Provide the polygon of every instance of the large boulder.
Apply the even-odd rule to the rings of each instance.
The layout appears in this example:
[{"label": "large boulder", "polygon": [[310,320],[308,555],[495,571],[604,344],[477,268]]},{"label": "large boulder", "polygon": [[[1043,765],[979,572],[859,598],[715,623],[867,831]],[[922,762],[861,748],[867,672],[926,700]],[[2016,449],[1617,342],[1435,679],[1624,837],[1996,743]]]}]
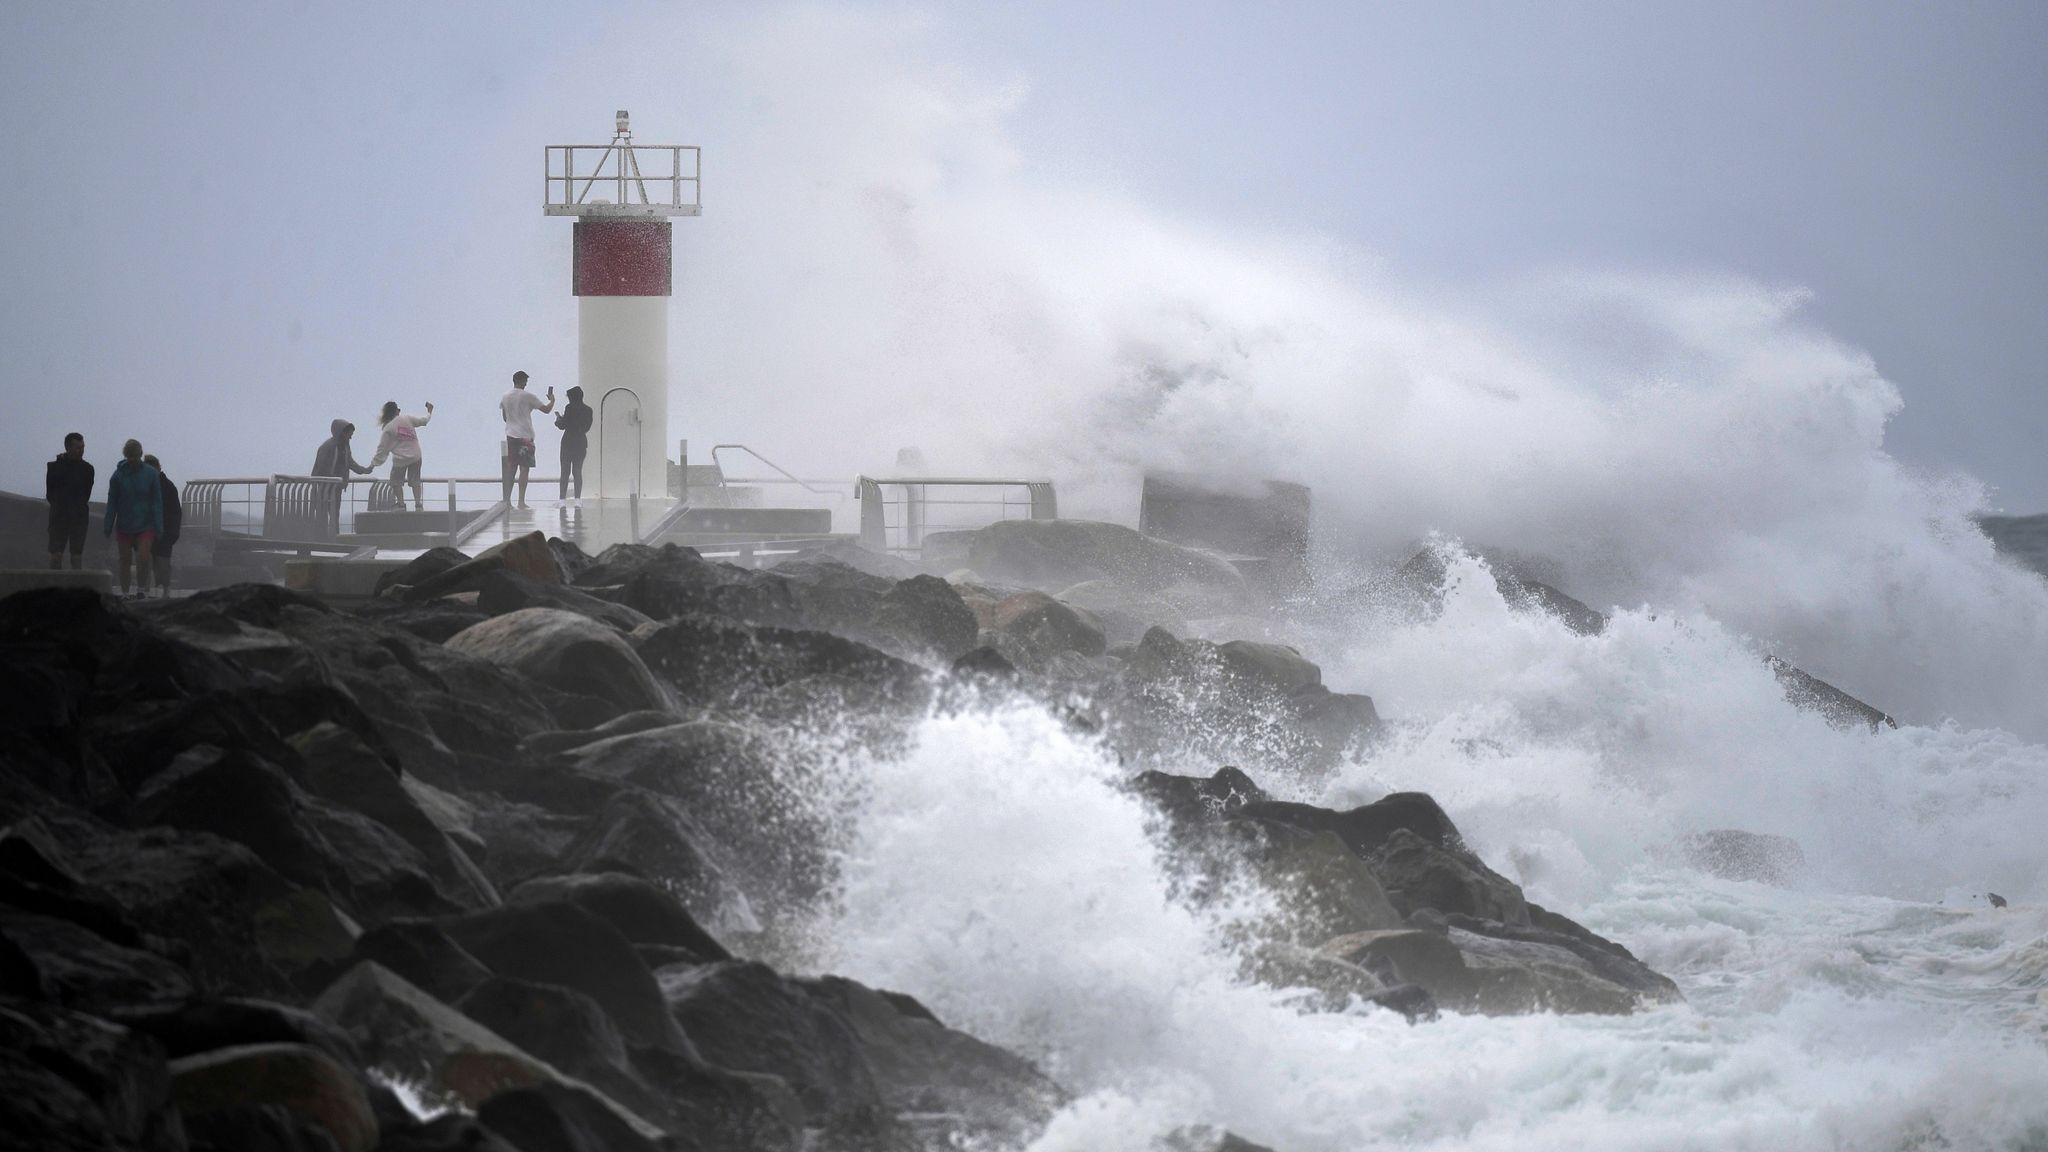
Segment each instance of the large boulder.
[{"label": "large boulder", "polygon": [[516,905],[566,901],[605,921],[635,946],[649,945],[686,950],[704,961],[731,960],[730,953],[696,921],[681,901],[669,889],[636,875],[614,872],[540,877],[522,884],[510,894],[510,902]]},{"label": "large boulder", "polygon": [[741,624],[708,616],[687,616],[636,633],[635,644],[644,662],[689,704],[754,711],[777,690],[804,681],[817,681],[854,690],[867,690],[907,707],[919,701],[924,674],[916,666],[854,640],[823,632]]},{"label": "large boulder", "polygon": [[628,606],[610,601],[572,586],[533,581],[515,572],[501,570],[487,574],[478,582],[476,603],[479,610],[494,617],[529,608],[553,608],[582,615],[626,634],[651,622],[647,616]]},{"label": "large boulder", "polygon": [[981,627],[1015,639],[1040,658],[1063,652],[1072,652],[1087,657],[1100,656],[1106,646],[1102,625],[1092,614],[1068,605],[1042,592],[1024,591],[986,604],[977,614]]},{"label": "large boulder", "polygon": [[355,929],[319,891],[293,885],[244,846],[214,836],[163,829],[126,832],[51,811],[0,830],[0,872],[10,875],[7,901],[71,919],[120,944],[150,950],[190,971],[200,992],[289,993],[303,974],[348,955]]},{"label": "large boulder", "polygon": [[379,1128],[363,1085],[355,1074],[318,1049],[299,1044],[257,1044],[216,1050],[176,1060],[170,1063],[173,1097],[181,1114],[191,1119],[234,1109],[280,1108],[326,1132],[338,1152],[370,1152],[378,1142]]},{"label": "large boulder", "polygon": [[885,1124],[891,1116],[856,1032],[843,1017],[765,965],[747,960],[662,969],[661,985],[674,1017],[708,1061],[728,1069],[773,1075],[790,1084],[815,1126],[861,1128]]},{"label": "large boulder", "polygon": [[575,613],[553,608],[527,608],[479,623],[450,639],[446,647],[455,652],[480,658],[516,671],[565,692],[596,697],[614,703],[617,712],[665,708],[668,698],[635,651],[614,629]]},{"label": "large boulder", "polygon": [[12,948],[16,956],[26,961],[31,971],[17,975],[6,991],[23,992],[32,989],[69,1007],[105,1015],[172,1011],[195,996],[195,984],[183,968],[142,948],[124,946],[65,919],[36,915],[0,904],[0,947]]},{"label": "large boulder", "polygon": [[478,1121],[486,1128],[508,1140],[516,1140],[520,1152],[661,1152],[661,1131],[631,1116],[582,1085],[547,1082],[504,1092],[489,1099],[478,1112]]},{"label": "large boulder", "polygon": [[135,1149],[141,1152],[178,1152],[186,1147],[182,1126],[171,1101],[169,1075],[161,1047],[149,1037],[89,1015],[8,996],[0,996],[0,1131],[10,1147],[85,1152],[98,1149]]},{"label": "large boulder", "polygon": [[1235,763],[1295,771],[1327,769],[1376,734],[1379,720],[1369,697],[1334,693],[1321,683],[1320,669],[1289,648],[1238,641],[1218,644],[1198,639],[1181,640],[1161,628],[1152,628],[1135,647],[1116,650],[1122,666],[1103,692],[1107,734],[1112,744],[1130,756],[1152,762]]},{"label": "large boulder", "polygon": [[557,1079],[560,1072],[374,962],[365,962],[351,969],[314,1000],[313,1011],[343,1031],[357,1047],[366,1062],[410,1083],[427,1103],[438,1107],[459,1106],[472,1110],[500,1092]]},{"label": "large boulder", "polygon": [[999,1146],[1031,1137],[1050,1119],[1053,1110],[1065,1101],[1065,1093],[1028,1060],[946,1026],[924,1006],[907,996],[879,991],[839,976],[795,982],[814,1000],[828,1007],[851,1027],[885,1105],[897,1115],[947,1116],[951,1146]]},{"label": "large boulder", "polygon": [[211,833],[244,844],[285,877],[323,892],[352,914],[374,921],[396,916],[438,914],[460,907],[438,890],[419,851],[381,823],[308,794],[276,766],[243,752],[197,746],[149,781],[134,801],[133,814],[141,822]]},{"label": "large boulder", "polygon": [[452,940],[498,975],[575,989],[603,1007],[620,1034],[633,1044],[688,1052],[689,1043],[664,1009],[662,990],[631,944],[608,923],[564,900],[518,905],[443,920],[440,924]]}]

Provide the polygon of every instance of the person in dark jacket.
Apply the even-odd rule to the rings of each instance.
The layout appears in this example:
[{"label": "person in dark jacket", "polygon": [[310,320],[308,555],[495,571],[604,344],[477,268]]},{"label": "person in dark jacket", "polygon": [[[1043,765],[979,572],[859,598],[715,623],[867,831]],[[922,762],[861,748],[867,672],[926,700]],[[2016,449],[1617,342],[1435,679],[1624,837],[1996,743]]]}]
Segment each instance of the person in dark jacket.
[{"label": "person in dark jacket", "polygon": [[568,404],[555,421],[556,427],[562,431],[561,446],[560,499],[568,499],[571,494],[571,479],[573,474],[573,495],[580,500],[583,481],[583,466],[587,451],[587,434],[593,423],[594,411],[582,401],[583,391],[580,387],[570,387],[566,393]]},{"label": "person in dark jacket", "polygon": [[73,432],[64,437],[64,452],[48,463],[46,470],[46,498],[49,503],[49,553],[51,570],[61,568],[63,552],[69,551],[71,568],[79,570],[90,517],[89,505],[95,482],[95,469],[84,458],[85,441],[81,433]]},{"label": "person in dark jacket", "polygon": [[157,536],[161,534],[163,509],[161,479],[158,471],[144,461],[141,442],[132,438],[123,445],[122,458],[109,480],[103,533],[115,539],[117,547],[119,581],[123,597],[130,596],[131,568],[138,588],[131,598],[142,599],[151,583],[151,550]]},{"label": "person in dark jacket", "polygon": [[328,477],[347,478],[352,475],[368,475],[372,470],[369,466],[358,463],[353,456],[351,439],[356,427],[352,423],[342,419],[334,419],[330,426],[331,436],[319,447],[310,475]]},{"label": "person in dark jacket", "polygon": [[162,529],[152,543],[151,559],[156,587],[166,599],[170,593],[172,566],[171,561],[173,548],[180,535],[182,523],[182,508],[177,485],[165,474],[157,457],[145,454],[143,462],[158,471],[160,481],[162,505]]},{"label": "person in dark jacket", "polygon": [[[330,424],[331,436],[317,449],[315,462],[310,475],[317,477],[331,477],[346,480],[352,475],[366,475],[371,473],[371,468],[356,461],[353,457],[351,439],[356,427],[352,423],[342,419],[335,419]],[[336,485],[332,500],[334,505],[335,525],[340,526],[340,505],[349,485]]]}]

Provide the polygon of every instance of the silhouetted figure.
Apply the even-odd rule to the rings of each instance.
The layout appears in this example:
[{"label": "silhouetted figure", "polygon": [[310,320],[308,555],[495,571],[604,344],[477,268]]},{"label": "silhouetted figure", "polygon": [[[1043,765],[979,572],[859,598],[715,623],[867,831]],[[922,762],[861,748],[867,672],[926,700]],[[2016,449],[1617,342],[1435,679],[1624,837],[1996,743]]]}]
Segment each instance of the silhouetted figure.
[{"label": "silhouetted figure", "polygon": [[363,475],[372,473],[372,467],[357,462],[352,453],[352,437],[356,427],[346,420],[336,419],[330,424],[331,436],[317,449],[315,462],[309,475],[325,477],[347,478],[353,475]]},{"label": "silhouetted figure", "polygon": [[132,438],[123,445],[122,457],[109,480],[103,532],[115,540],[118,555],[117,570],[122,596],[131,597],[131,575],[136,588],[131,598],[142,599],[151,583],[151,553],[154,542],[163,530],[161,477],[157,470],[144,461],[141,442]]},{"label": "silhouetted figure", "polygon": [[588,446],[587,435],[594,421],[594,410],[582,402],[583,390],[579,387],[571,387],[566,392],[567,404],[555,421],[556,427],[562,431],[561,446],[560,499],[570,499],[573,476],[573,496],[580,500],[583,481],[583,466]]},{"label": "silhouetted figure", "polygon": [[345,483],[335,486],[332,500],[336,527],[340,525],[340,507],[348,486],[345,482],[354,475],[371,474],[372,468],[356,461],[352,453],[352,437],[356,427],[352,423],[342,419],[335,419],[330,424],[331,436],[319,447],[310,476],[339,478]]},{"label": "silhouetted figure", "polygon": [[527,509],[526,497],[531,468],[536,461],[532,412],[552,412],[555,402],[553,387],[549,387],[545,403],[525,390],[528,373],[516,370],[512,378],[513,388],[501,397],[500,408],[504,424],[505,443],[501,471],[502,499],[510,503],[515,476],[519,491],[518,508]]},{"label": "silhouetted figure", "polygon": [[151,545],[151,562],[156,586],[164,598],[169,597],[172,574],[172,552],[182,528],[182,506],[177,486],[163,471],[161,463],[154,455],[146,454],[143,458],[144,463],[157,470],[160,482],[162,506],[162,528]]},{"label": "silhouetted figure", "polygon": [[371,463],[372,469],[389,457],[393,460],[391,481],[402,506],[404,485],[409,481],[412,488],[416,511],[424,511],[421,471],[422,454],[416,430],[430,421],[435,406],[430,402],[424,404],[425,415],[402,414],[396,401],[387,401],[380,414],[379,423],[382,430],[378,449]]},{"label": "silhouetted figure", "polygon": [[89,505],[95,482],[95,469],[84,458],[85,441],[81,433],[73,432],[64,437],[64,451],[46,466],[46,498],[50,504],[48,529],[50,569],[61,568],[63,555],[68,549],[71,569],[82,567],[82,554],[90,517]]}]

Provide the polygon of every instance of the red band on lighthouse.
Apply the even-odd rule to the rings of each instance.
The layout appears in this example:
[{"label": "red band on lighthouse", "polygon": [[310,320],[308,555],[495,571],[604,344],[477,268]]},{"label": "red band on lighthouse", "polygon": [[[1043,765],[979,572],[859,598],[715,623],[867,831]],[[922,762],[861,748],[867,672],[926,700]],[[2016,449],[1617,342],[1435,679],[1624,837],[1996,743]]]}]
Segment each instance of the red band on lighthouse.
[{"label": "red band on lighthouse", "polygon": [[581,218],[574,225],[573,291],[576,296],[668,296],[672,294],[672,225],[667,219],[615,219]]}]

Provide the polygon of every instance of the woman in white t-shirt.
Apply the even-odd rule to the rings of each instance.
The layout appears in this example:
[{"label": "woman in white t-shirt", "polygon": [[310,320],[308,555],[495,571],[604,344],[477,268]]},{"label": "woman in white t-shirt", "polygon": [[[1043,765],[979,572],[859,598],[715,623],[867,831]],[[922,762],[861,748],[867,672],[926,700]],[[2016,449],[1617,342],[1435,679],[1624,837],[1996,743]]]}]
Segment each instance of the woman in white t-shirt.
[{"label": "woman in white t-shirt", "polygon": [[425,403],[425,415],[402,414],[396,401],[386,401],[378,421],[382,431],[377,450],[370,466],[373,470],[389,456],[393,462],[391,481],[402,507],[404,486],[409,481],[413,491],[415,510],[424,511],[421,471],[422,455],[416,429],[427,425],[435,408],[431,402]]}]

